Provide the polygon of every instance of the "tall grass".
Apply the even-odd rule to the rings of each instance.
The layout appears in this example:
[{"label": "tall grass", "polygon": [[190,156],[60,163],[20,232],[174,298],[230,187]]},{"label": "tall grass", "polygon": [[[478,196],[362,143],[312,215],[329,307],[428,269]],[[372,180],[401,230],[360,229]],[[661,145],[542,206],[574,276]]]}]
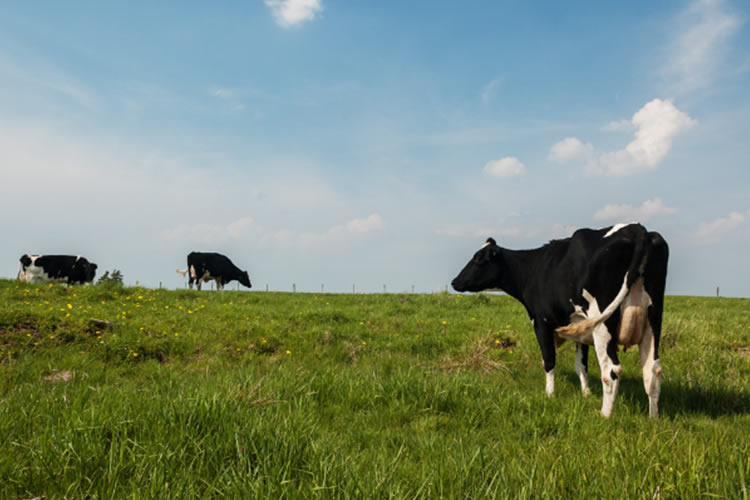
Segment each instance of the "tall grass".
[{"label": "tall grass", "polygon": [[661,353],[665,370],[659,421],[650,421],[636,350],[620,353],[625,371],[612,419],[600,418],[601,388],[596,360],[589,363],[593,395],[582,397],[573,368],[574,348],[570,343],[559,348],[557,396],[546,398],[539,351],[524,310],[509,297],[484,295],[350,295],[172,291],[108,287],[69,288],[0,281],[0,498],[160,497],[326,498],[375,497],[416,498],[573,498],[747,498],[750,478],[750,300],[676,297],[667,298]]}]

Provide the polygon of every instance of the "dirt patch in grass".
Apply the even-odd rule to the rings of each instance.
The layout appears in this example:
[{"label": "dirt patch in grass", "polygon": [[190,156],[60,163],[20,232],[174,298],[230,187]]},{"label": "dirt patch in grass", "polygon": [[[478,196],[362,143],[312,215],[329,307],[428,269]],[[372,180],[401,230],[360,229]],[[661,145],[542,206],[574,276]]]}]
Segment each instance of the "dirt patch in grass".
[{"label": "dirt patch in grass", "polygon": [[491,358],[491,352],[496,349],[500,349],[501,344],[513,345],[517,344],[508,338],[497,344],[495,337],[488,338],[486,337],[472,343],[470,352],[448,359],[441,363],[441,368],[451,373],[463,370],[469,370],[486,374],[493,372],[499,369],[508,370],[504,362]]}]

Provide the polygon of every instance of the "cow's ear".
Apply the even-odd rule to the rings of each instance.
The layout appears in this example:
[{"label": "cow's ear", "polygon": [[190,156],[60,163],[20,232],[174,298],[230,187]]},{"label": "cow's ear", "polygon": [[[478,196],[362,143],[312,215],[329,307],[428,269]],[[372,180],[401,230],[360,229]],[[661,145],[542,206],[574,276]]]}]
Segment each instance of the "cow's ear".
[{"label": "cow's ear", "polygon": [[491,237],[487,239],[486,243],[487,243],[491,246],[496,246],[496,241]]}]

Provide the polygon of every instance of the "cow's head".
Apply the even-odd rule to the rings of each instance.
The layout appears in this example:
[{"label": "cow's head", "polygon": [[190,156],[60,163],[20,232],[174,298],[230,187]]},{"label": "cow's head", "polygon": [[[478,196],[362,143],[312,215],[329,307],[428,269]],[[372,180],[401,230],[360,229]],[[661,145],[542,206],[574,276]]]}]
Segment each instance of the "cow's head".
[{"label": "cow's head", "polygon": [[80,283],[82,284],[93,281],[97,269],[97,265],[88,261],[88,260],[83,257],[79,257],[72,266],[70,278],[71,283]]},{"label": "cow's head", "polygon": [[243,285],[248,288],[251,288],[251,284],[249,276],[247,271],[242,271],[237,278],[239,282]]},{"label": "cow's head", "polygon": [[452,282],[452,287],[458,292],[477,292],[489,289],[500,288],[500,284],[502,277],[502,257],[500,254],[500,249],[493,238],[488,238],[487,242],[480,248]]},{"label": "cow's head", "polygon": [[95,279],[96,271],[98,266],[94,263],[89,263],[87,267],[85,277],[86,275],[86,282],[91,282]]}]

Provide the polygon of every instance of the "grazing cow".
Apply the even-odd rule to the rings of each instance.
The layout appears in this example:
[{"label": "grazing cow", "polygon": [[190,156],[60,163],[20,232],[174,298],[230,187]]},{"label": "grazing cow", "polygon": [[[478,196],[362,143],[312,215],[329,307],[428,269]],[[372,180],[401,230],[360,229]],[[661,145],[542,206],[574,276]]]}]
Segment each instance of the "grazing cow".
[{"label": "grazing cow", "polygon": [[251,288],[251,283],[247,271],[243,271],[233,264],[229,258],[221,254],[212,252],[191,252],[187,257],[187,261],[188,269],[176,271],[184,276],[189,273],[189,286],[192,290],[194,282],[197,286],[197,290],[201,290],[201,284],[205,281],[215,280],[217,285],[217,290],[223,290],[225,284],[233,280],[236,280],[247,288]]},{"label": "grazing cow", "polygon": [[93,280],[96,273],[97,265],[80,256],[56,255],[36,255],[24,254],[20,259],[18,280],[37,283],[58,282],[64,282],[70,285],[78,283],[84,284]]},{"label": "grazing cow", "polygon": [[528,312],[541,350],[546,376],[546,393],[551,396],[554,392],[555,348],[566,339],[577,342],[575,366],[584,395],[589,394],[587,374],[588,348],[593,345],[600,365],[603,388],[602,416],[610,417],[617,394],[622,367],[618,359],[618,344],[627,347],[639,345],[644,387],[649,399],[649,415],[657,418],[662,369],[658,351],[661,329],[668,257],[668,245],[659,233],[648,231],[638,223],[617,225],[598,230],[580,229],[568,238],[552,241],[538,249],[514,251],[499,247],[491,237],[451,283],[455,290],[476,292],[489,289],[501,289],[522,303]]}]

